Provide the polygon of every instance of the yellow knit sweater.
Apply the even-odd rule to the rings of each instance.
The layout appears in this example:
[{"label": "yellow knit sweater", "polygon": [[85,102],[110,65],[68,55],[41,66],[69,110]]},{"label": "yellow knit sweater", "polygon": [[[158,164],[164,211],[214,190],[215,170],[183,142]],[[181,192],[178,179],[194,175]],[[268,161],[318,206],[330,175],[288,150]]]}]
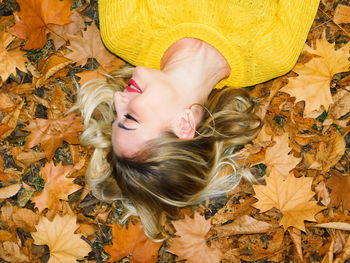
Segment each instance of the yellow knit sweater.
[{"label": "yellow knit sweater", "polygon": [[229,77],[219,82],[216,88],[220,88],[227,85],[238,87],[248,86],[263,82],[286,73],[293,68],[302,49],[317,10],[319,0],[99,0],[99,12],[101,35],[105,44],[109,50],[133,65],[159,69],[162,56],[171,45],[182,38],[189,37],[200,39],[214,46],[227,60],[231,68],[231,73]]}]

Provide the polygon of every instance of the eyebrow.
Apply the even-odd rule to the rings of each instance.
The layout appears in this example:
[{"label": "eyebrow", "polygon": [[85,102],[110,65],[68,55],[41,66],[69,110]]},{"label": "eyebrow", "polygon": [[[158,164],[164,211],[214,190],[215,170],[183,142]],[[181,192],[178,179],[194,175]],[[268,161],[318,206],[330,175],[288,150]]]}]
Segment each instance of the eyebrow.
[{"label": "eyebrow", "polygon": [[135,130],[137,129],[128,128],[122,124],[123,123],[118,122],[118,127],[119,127],[126,130]]}]

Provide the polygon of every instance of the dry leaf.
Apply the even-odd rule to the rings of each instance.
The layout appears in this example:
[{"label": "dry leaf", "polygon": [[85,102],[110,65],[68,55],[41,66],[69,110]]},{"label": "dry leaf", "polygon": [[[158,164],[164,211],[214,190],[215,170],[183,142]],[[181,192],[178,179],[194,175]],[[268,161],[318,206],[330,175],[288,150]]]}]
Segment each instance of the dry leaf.
[{"label": "dry leaf", "polygon": [[236,219],[231,223],[218,226],[214,227],[214,228],[219,236],[221,237],[240,234],[250,234],[265,233],[269,231],[271,231],[279,227],[278,225],[274,225],[266,222],[257,220],[252,217],[247,215],[244,215]]},{"label": "dry leaf", "polygon": [[67,178],[66,176],[73,170],[73,166],[62,166],[61,163],[55,166],[52,160],[50,163],[46,163],[45,167],[41,169],[40,173],[42,177],[45,182],[45,186],[43,191],[39,194],[35,195],[32,201],[35,202],[35,207],[39,208],[39,212],[41,212],[46,208],[57,210],[62,210],[62,205],[60,200],[68,200],[68,195],[80,189],[82,187],[73,183],[74,178]]},{"label": "dry leaf", "polygon": [[330,202],[330,198],[329,193],[326,187],[326,185],[324,181],[322,181],[315,187],[315,191],[317,195],[317,200],[322,202],[320,203],[324,204],[322,205],[328,206]]},{"label": "dry leaf", "polygon": [[327,180],[326,185],[332,190],[330,194],[330,204],[329,204],[331,207],[336,206],[336,207],[340,205],[341,202],[343,204],[343,208],[346,209],[350,210],[350,176],[348,175],[344,175],[338,172],[337,173],[333,172],[332,176]]},{"label": "dry leaf", "polygon": [[13,36],[5,32],[0,32],[0,76],[3,82],[7,80],[10,75],[12,74],[16,75],[16,68],[22,71],[23,72],[27,72],[25,64],[27,61],[26,57],[24,52],[19,50],[18,48],[10,50],[7,50],[7,46],[10,44],[13,39]]},{"label": "dry leaf", "polygon": [[83,31],[83,37],[76,35],[69,35],[70,44],[69,48],[73,51],[65,56],[70,59],[76,62],[80,65],[84,66],[89,58],[95,58],[99,64],[105,67],[111,66],[111,64],[114,60],[115,56],[110,53],[104,46],[100,37],[99,31],[94,23],[91,26],[87,27],[87,31]]},{"label": "dry leaf", "polygon": [[25,128],[27,131],[31,131],[31,133],[28,137],[25,147],[30,148],[36,145],[41,144],[41,148],[45,151],[47,159],[51,160],[54,155],[57,148],[61,146],[63,141],[65,141],[71,144],[79,144],[78,133],[84,129],[84,127],[80,121],[80,117],[74,114],[70,114],[63,118],[56,120],[37,119],[30,121],[30,124]]},{"label": "dry leaf", "polygon": [[190,263],[192,262],[211,263],[220,262],[223,256],[221,251],[216,248],[210,248],[207,244],[205,237],[211,227],[210,220],[205,220],[205,217],[195,212],[193,219],[185,215],[185,219],[181,220],[173,221],[172,222],[176,230],[176,235],[180,237],[173,238],[167,251],[177,255],[181,260],[186,259],[186,262]]},{"label": "dry leaf", "polygon": [[286,133],[281,136],[275,136],[273,140],[277,143],[275,145],[266,149],[265,158],[265,164],[270,175],[273,176],[273,175],[280,176],[286,178],[291,170],[300,162],[301,158],[297,158],[288,153],[292,150],[288,145],[289,143],[288,134]]},{"label": "dry leaf", "polygon": [[334,51],[334,43],[330,44],[326,39],[324,33],[322,39],[318,40],[315,49],[312,48],[306,45],[304,50],[310,53],[320,56],[321,57],[314,57],[308,62],[304,64],[298,63],[293,70],[295,72],[300,76],[288,78],[289,83],[280,90],[296,97],[296,102],[304,100],[305,102],[304,114],[307,115],[323,106],[325,110],[328,110],[329,106],[333,101],[330,91],[330,84],[334,75],[338,73],[348,71],[350,66],[350,62],[348,59],[349,55],[350,41],[344,46]]},{"label": "dry leaf", "polygon": [[32,232],[31,234],[34,240],[34,244],[41,245],[48,245],[50,252],[50,258],[48,263],[76,262],[76,259],[83,259],[91,250],[90,246],[84,241],[79,237],[82,235],[74,234],[78,227],[79,227],[76,223],[76,215],[68,215],[62,216],[56,215],[52,221],[50,221],[45,217],[41,217],[38,224],[34,227],[36,227],[37,232]]},{"label": "dry leaf", "polygon": [[125,226],[121,227],[114,223],[113,222],[112,228],[113,240],[112,238],[113,246],[105,246],[104,250],[111,256],[108,262],[116,262],[125,257],[132,255],[133,261],[135,263],[154,263],[158,261],[157,255],[160,247],[162,243],[158,242],[153,242],[148,239],[145,235],[140,222],[135,225],[130,223],[127,230]]},{"label": "dry leaf", "polygon": [[305,232],[304,220],[315,221],[314,215],[325,208],[318,206],[316,201],[308,201],[313,197],[315,193],[311,191],[312,178],[305,177],[296,178],[290,173],[284,182],[281,177],[277,175],[266,177],[266,186],[262,185],[252,185],[256,194],[255,196],[258,200],[258,202],[252,205],[264,212],[274,207],[280,210],[284,216],[279,224],[283,226],[286,231],[289,226],[295,227]]},{"label": "dry leaf", "polygon": [[[14,102],[11,100],[8,94],[1,92],[0,95],[0,110],[8,110],[14,108],[15,106]],[[1,49],[1,44],[0,47]],[[1,54],[1,50],[0,52]]]},{"label": "dry leaf", "polygon": [[297,251],[297,253],[300,259],[303,260],[302,248],[301,243],[301,232],[300,230],[293,227],[289,229],[290,236],[294,244]]},{"label": "dry leaf", "polygon": [[46,157],[46,154],[43,152],[37,152],[33,150],[26,150],[28,151],[24,151],[16,155],[14,155],[15,159],[22,163],[26,166],[28,166],[33,163],[42,159]]},{"label": "dry leaf", "polygon": [[19,208],[15,207],[15,210],[12,215],[12,218],[17,227],[18,227],[25,231],[26,232],[31,232],[35,231],[35,229],[34,225],[38,223],[39,217],[38,215],[31,210],[29,209],[23,208]]},{"label": "dry leaf", "polygon": [[21,183],[17,183],[5,187],[1,187],[0,190],[0,199],[3,199],[11,197],[17,194],[21,187]]},{"label": "dry leaf", "polygon": [[333,21],[338,24],[345,23],[350,23],[350,6],[342,5],[343,4],[338,4],[335,10],[334,17],[333,16]]},{"label": "dry leaf", "polygon": [[350,235],[347,239],[346,243],[342,252],[334,261],[334,263],[342,263],[346,261],[346,260],[350,258]]},{"label": "dry leaf", "polygon": [[16,25],[8,31],[20,38],[28,39],[28,41],[23,48],[27,49],[39,49],[44,47],[46,43],[46,33],[51,24],[63,25],[72,22],[68,17],[71,15],[70,7],[71,9],[71,0],[17,0],[21,10],[17,14],[21,21],[16,20]]},{"label": "dry leaf", "polygon": [[25,262],[30,262],[27,256],[22,253],[21,252],[19,246],[14,242],[13,242],[6,241],[1,244],[0,245],[0,252],[1,258],[7,261],[12,262],[20,263]]},{"label": "dry leaf", "polygon": [[7,131],[1,134],[0,138],[3,139],[10,135],[15,128],[17,127],[17,123],[20,113],[25,101],[23,99],[17,106],[15,110],[8,114],[2,119],[1,123],[2,125],[6,125],[10,128],[5,130],[7,130]]}]

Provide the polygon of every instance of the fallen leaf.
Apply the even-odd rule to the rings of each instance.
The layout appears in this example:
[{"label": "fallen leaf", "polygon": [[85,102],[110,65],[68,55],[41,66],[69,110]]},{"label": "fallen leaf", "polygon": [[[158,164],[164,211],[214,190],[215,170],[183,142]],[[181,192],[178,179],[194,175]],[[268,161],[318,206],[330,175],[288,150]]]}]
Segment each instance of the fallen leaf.
[{"label": "fallen leaf", "polygon": [[211,227],[210,220],[206,220],[205,217],[195,212],[193,219],[185,215],[185,219],[175,221],[171,221],[175,228],[177,237],[173,238],[167,250],[168,251],[178,256],[180,260],[186,259],[186,262],[192,262],[211,263],[220,262],[223,256],[221,251],[216,248],[210,248],[207,244],[205,236],[209,231]]},{"label": "fallen leaf", "polygon": [[29,151],[24,151],[18,154],[19,155],[14,155],[14,158],[25,165],[25,166],[29,166],[29,165],[46,157],[46,154],[43,152],[37,152],[33,150],[27,150]]},{"label": "fallen leaf", "polygon": [[326,185],[332,190],[330,194],[330,204],[329,202],[330,207],[336,206],[334,207],[336,207],[340,205],[341,202],[343,204],[343,208],[346,209],[350,210],[350,176],[348,175],[344,175],[338,172],[333,172],[332,176],[327,180]]},{"label": "fallen leaf", "polygon": [[7,50],[7,46],[10,44],[13,39],[13,36],[5,32],[0,32],[0,76],[3,82],[7,80],[10,75],[12,74],[16,75],[16,69],[18,69],[23,72],[27,72],[25,62],[26,64],[27,60],[25,56],[25,53],[17,48],[11,50]]},{"label": "fallen leaf", "polygon": [[73,166],[64,166],[60,163],[55,167],[53,161],[49,162],[51,163],[46,163],[45,167],[42,168],[40,173],[45,183],[44,189],[41,193],[34,196],[32,201],[35,202],[35,207],[39,208],[39,212],[41,212],[46,208],[57,210],[62,210],[62,205],[59,200],[68,200],[68,195],[80,189],[82,187],[73,183],[74,178],[67,178],[66,176],[73,170]]},{"label": "fallen leaf", "polygon": [[111,246],[104,246],[104,250],[111,256],[108,262],[116,262],[125,257],[132,255],[133,262],[138,263],[154,263],[158,261],[158,251],[162,243],[157,242],[153,242],[146,237],[140,223],[134,225],[130,223],[127,230],[125,226],[121,227],[114,223],[113,222],[112,229],[112,233],[113,237],[112,241],[113,245]]},{"label": "fallen leaf", "polygon": [[221,237],[240,234],[250,234],[265,233],[269,231],[273,230],[279,227],[280,226],[272,224],[262,221],[256,220],[256,219],[252,217],[247,215],[242,215],[244,216],[239,217],[236,219],[231,223],[218,226],[215,226],[214,228],[219,236]]},{"label": "fallen leaf", "polygon": [[[0,95],[0,110],[6,110],[14,108],[15,106],[14,102],[10,99],[9,95],[3,92],[1,92]],[[0,46],[1,48],[1,44]]]},{"label": "fallen leaf", "polygon": [[17,184],[12,184],[8,186],[0,188],[0,199],[5,199],[13,196],[17,194],[21,187],[21,183],[15,183]]},{"label": "fallen leaf", "polygon": [[34,244],[39,245],[48,245],[50,252],[50,256],[49,263],[74,262],[78,259],[82,260],[91,250],[90,246],[84,241],[79,237],[82,235],[74,234],[78,227],[79,227],[76,223],[76,215],[66,215],[62,216],[56,215],[51,222],[46,217],[42,216],[39,221],[39,223],[35,226],[37,231],[38,232],[32,232],[31,234],[34,240]]},{"label": "fallen leaf", "polygon": [[36,145],[41,144],[41,148],[45,151],[47,159],[51,160],[53,157],[57,148],[61,146],[63,141],[65,141],[71,144],[79,144],[78,133],[84,129],[84,126],[81,124],[80,119],[76,114],[70,114],[65,117],[55,120],[37,119],[30,121],[29,125],[24,129],[31,132],[29,136],[25,145],[26,148],[30,148]]},{"label": "fallen leaf", "polygon": [[300,230],[293,227],[289,229],[290,236],[295,246],[297,253],[297,254],[302,261],[303,259],[302,249],[301,242],[301,232]]},{"label": "fallen leaf", "polygon": [[300,162],[301,158],[297,158],[290,154],[291,149],[289,146],[289,141],[288,134],[284,133],[283,135],[279,136],[275,136],[273,140],[276,142],[274,146],[266,148],[265,158],[264,162],[270,175],[272,176],[276,174],[276,176],[281,176],[282,178],[286,178],[291,170]]},{"label": "fallen leaf", "polygon": [[66,57],[78,63],[76,64],[84,66],[89,58],[95,58],[99,64],[105,67],[111,66],[111,64],[114,60],[115,56],[106,49],[103,44],[98,30],[95,24],[90,25],[92,26],[87,27],[86,31],[83,31],[83,37],[76,35],[69,35],[68,37],[70,42],[70,46],[68,48],[73,51],[66,55]]},{"label": "fallen leaf", "polygon": [[14,242],[13,242],[6,241],[1,244],[0,245],[0,252],[1,258],[7,261],[12,262],[20,263],[23,262],[29,262],[29,258],[20,251],[20,247]]},{"label": "fallen leaf", "polygon": [[31,232],[35,231],[35,229],[34,225],[38,223],[39,217],[38,215],[31,210],[29,209],[23,208],[19,208],[15,207],[15,209],[12,215],[12,218],[17,227],[20,228],[26,232]]},{"label": "fallen leaf", "polygon": [[290,173],[284,181],[281,177],[276,174],[274,175],[265,177],[266,181],[266,185],[252,185],[256,194],[255,197],[259,201],[253,205],[255,208],[260,209],[262,213],[274,207],[278,209],[282,212],[283,216],[280,223],[286,231],[290,225],[305,232],[304,220],[315,221],[314,215],[326,208],[318,206],[316,201],[308,201],[316,194],[310,190],[313,178],[305,177],[296,178]]},{"label": "fallen leaf", "polygon": [[335,10],[334,17],[333,16],[333,21],[338,24],[345,23],[350,23],[350,6],[342,5],[343,4],[338,4]]},{"label": "fallen leaf", "polygon": [[342,252],[333,262],[336,263],[342,263],[346,261],[346,260],[350,258],[350,236],[348,236],[346,243]]},{"label": "fallen leaf", "polygon": [[330,43],[326,40],[325,35],[318,41],[315,49],[307,46],[303,49],[310,53],[320,56],[321,57],[314,57],[308,62],[304,64],[299,63],[294,67],[293,71],[297,73],[298,77],[288,77],[289,83],[280,90],[296,97],[296,102],[301,101],[305,101],[304,115],[307,115],[323,106],[326,111],[333,102],[330,90],[330,84],[335,74],[342,72],[348,71],[350,66],[350,62],[348,59],[349,55],[350,41],[344,46],[334,51],[334,43]]},{"label": "fallen leaf", "polygon": [[16,25],[9,30],[10,33],[20,38],[28,39],[28,42],[24,46],[25,49],[40,49],[44,47],[46,43],[46,32],[50,30],[50,25],[53,24],[63,25],[72,22],[69,18],[71,14],[70,8],[72,4],[70,0],[17,0],[21,10],[16,15],[21,19],[16,21]]},{"label": "fallen leaf", "polygon": [[329,193],[326,187],[326,185],[324,181],[322,181],[315,187],[315,191],[317,195],[317,200],[322,202],[320,203],[324,204],[322,205],[328,206],[330,202],[330,198]]}]

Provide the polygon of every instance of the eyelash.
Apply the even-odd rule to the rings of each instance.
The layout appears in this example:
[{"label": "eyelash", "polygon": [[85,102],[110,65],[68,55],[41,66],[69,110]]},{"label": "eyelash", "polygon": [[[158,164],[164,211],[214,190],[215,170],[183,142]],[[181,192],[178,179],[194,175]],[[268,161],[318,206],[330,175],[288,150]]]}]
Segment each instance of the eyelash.
[{"label": "eyelash", "polygon": [[137,120],[129,114],[128,113],[123,116],[126,118],[132,120],[136,122],[137,122]]}]

